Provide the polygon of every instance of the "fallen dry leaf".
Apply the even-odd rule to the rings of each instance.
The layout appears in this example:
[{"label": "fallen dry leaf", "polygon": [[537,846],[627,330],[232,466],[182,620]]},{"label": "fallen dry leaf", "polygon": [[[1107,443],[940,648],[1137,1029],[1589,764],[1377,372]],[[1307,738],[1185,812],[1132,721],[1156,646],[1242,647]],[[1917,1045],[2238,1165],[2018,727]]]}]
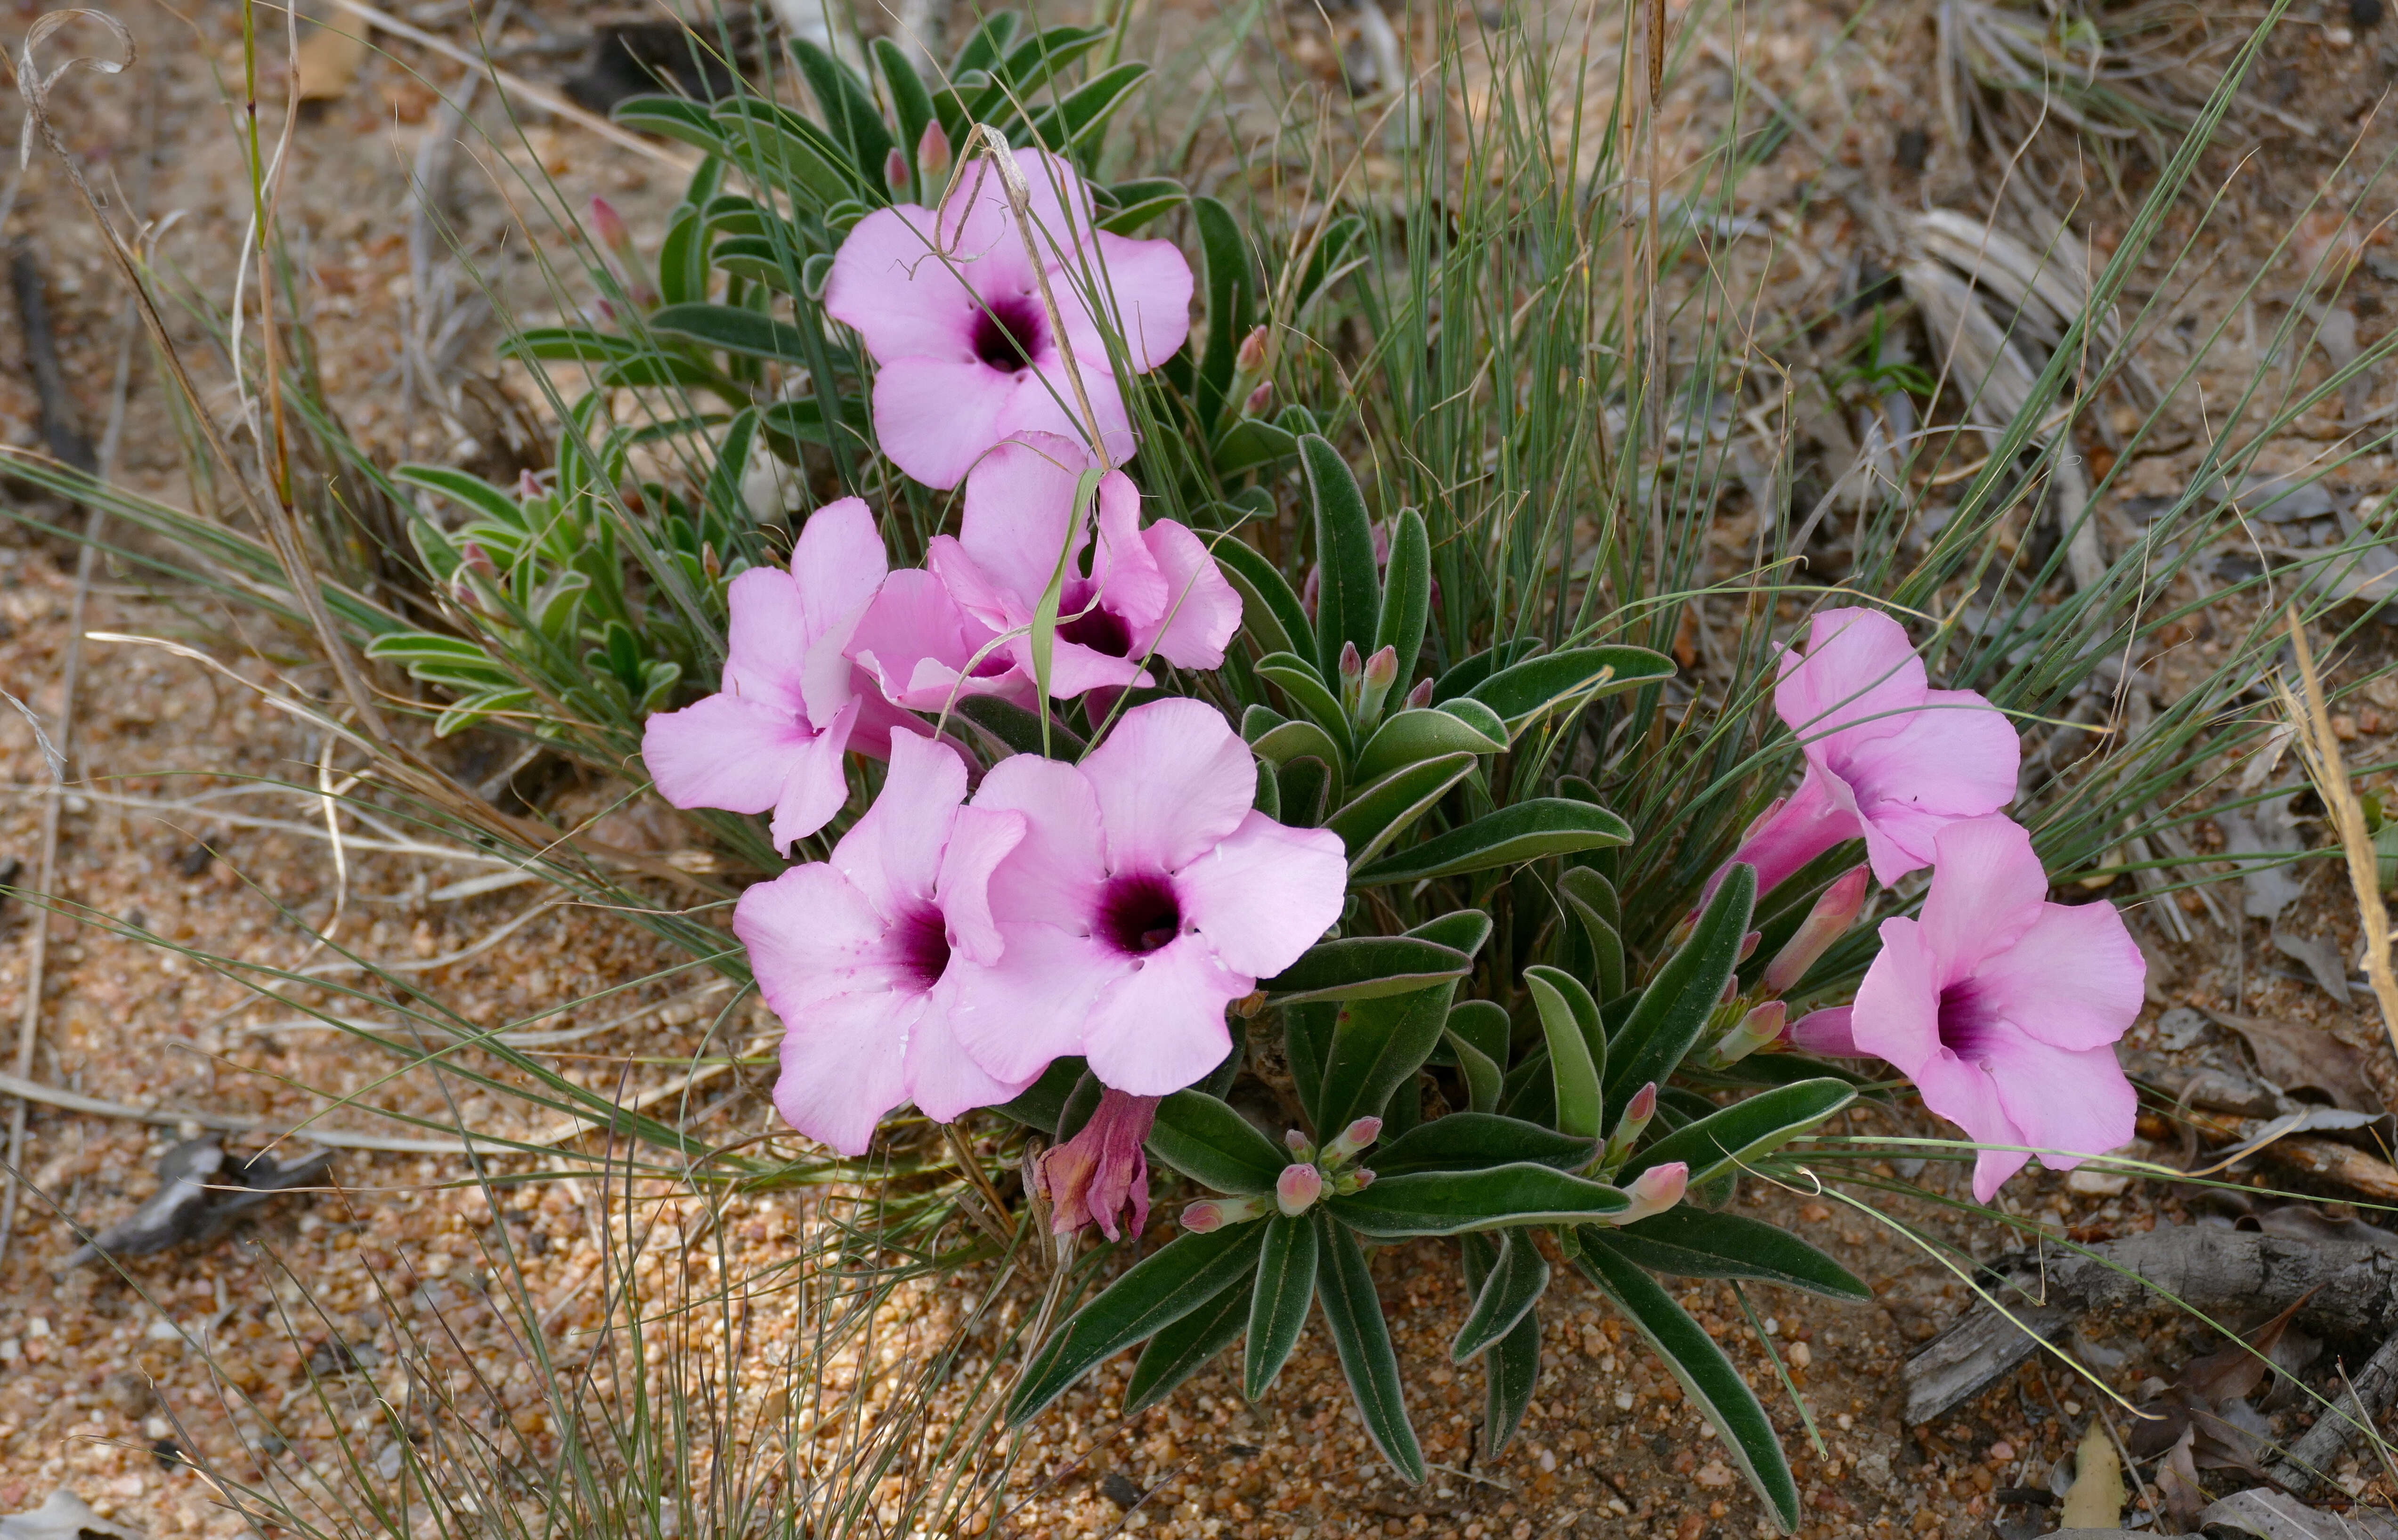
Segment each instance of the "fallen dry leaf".
[{"label": "fallen dry leaf", "polygon": [[350,91],[368,51],[368,42],[362,32],[320,23],[310,25],[301,37],[295,60],[299,100],[304,102],[339,100]]},{"label": "fallen dry leaf", "polygon": [[2340,1109],[2380,1111],[2380,1104],[2364,1075],[2363,1052],[2319,1029],[2285,1022],[2207,1011],[2207,1014],[2218,1024],[2238,1034],[2247,1043],[2261,1078],[2286,1091],[2309,1088],[2328,1096]]},{"label": "fallen dry leaf", "polygon": [[2126,1494],[2122,1465],[2100,1419],[2094,1417],[2076,1453],[2076,1480],[2065,1495],[2059,1520],[2059,1529],[2108,1530],[2120,1528]]}]

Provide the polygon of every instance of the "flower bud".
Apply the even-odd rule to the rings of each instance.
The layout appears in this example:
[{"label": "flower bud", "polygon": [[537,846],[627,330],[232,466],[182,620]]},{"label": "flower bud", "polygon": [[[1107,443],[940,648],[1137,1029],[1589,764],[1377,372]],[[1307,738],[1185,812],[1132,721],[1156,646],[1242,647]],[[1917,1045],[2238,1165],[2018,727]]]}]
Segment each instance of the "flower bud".
[{"label": "flower bud", "polygon": [[1340,1195],[1354,1194],[1371,1185],[1377,1174],[1370,1169],[1358,1168],[1341,1172],[1331,1179],[1331,1186],[1334,1193]]},{"label": "flower bud", "polygon": [[950,167],[952,152],[950,142],[940,122],[936,119],[927,123],[919,141],[916,157],[918,170],[927,181],[944,177]]},{"label": "flower bud", "polygon": [[521,502],[544,496],[546,490],[539,477],[532,470],[520,470],[516,490],[517,499]]},{"label": "flower bud", "polygon": [[1632,1199],[1631,1205],[1607,1222],[1623,1226],[1670,1210],[1681,1200],[1687,1188],[1689,1169],[1685,1162],[1677,1161],[1651,1168],[1639,1174],[1625,1189]]},{"label": "flower bud", "polygon": [[1245,414],[1252,417],[1261,415],[1271,403],[1273,393],[1273,381],[1266,380],[1260,382],[1246,397],[1244,408]]},{"label": "flower bud", "polygon": [[1772,999],[1758,1005],[1726,1034],[1717,1046],[1716,1055],[1718,1065],[1732,1064],[1779,1039],[1784,1033],[1787,1013],[1786,1004],[1779,999]]},{"label": "flower bud", "polygon": [[1303,1132],[1297,1129],[1288,1129],[1286,1132],[1284,1141],[1287,1148],[1297,1158],[1303,1160],[1311,1160],[1314,1158],[1313,1145]]},{"label": "flower bud", "polygon": [[1345,688],[1362,680],[1364,666],[1362,658],[1354,641],[1344,641],[1338,662],[1338,670]]},{"label": "flower bud", "polygon": [[1795,933],[1768,965],[1762,979],[1763,987],[1769,994],[1781,995],[1796,985],[1817,959],[1852,925],[1862,909],[1868,887],[1869,868],[1862,864],[1844,874],[1825,890]]},{"label": "flower bud", "polygon": [[594,232],[602,246],[621,259],[630,261],[632,254],[632,239],[628,228],[620,215],[606,198],[595,195],[590,200],[588,208]]},{"label": "flower bud", "polygon": [[1267,328],[1260,326],[1252,329],[1238,344],[1235,360],[1236,371],[1246,374],[1254,374],[1264,367],[1269,335]]},{"label": "flower bud", "polygon": [[1395,682],[1398,667],[1394,646],[1385,645],[1365,661],[1354,716],[1360,733],[1368,732],[1380,721],[1388,693]]},{"label": "flower bud", "polygon": [[1382,1118],[1369,1116],[1356,1119],[1323,1150],[1323,1159],[1328,1163],[1339,1163],[1352,1158],[1378,1139],[1382,1127]]},{"label": "flower bud", "polygon": [[1761,931],[1752,931],[1745,933],[1740,945],[1737,957],[1738,961],[1745,962],[1753,956],[1761,940]]},{"label": "flower bud", "polygon": [[1411,689],[1406,698],[1406,706],[1409,709],[1425,709],[1431,705],[1435,680],[1426,677]]},{"label": "flower bud", "polygon": [[906,155],[895,146],[887,154],[883,170],[886,185],[896,193],[906,191],[910,186],[911,173]]},{"label": "flower bud", "polygon": [[1658,1098],[1656,1083],[1650,1081],[1635,1093],[1620,1117],[1617,1126],[1608,1142],[1601,1159],[1602,1167],[1611,1169],[1621,1163],[1637,1143],[1654,1115]]},{"label": "flower bud", "polygon": [[460,564],[453,571],[449,586],[452,600],[483,615],[497,613],[485,597],[485,584],[496,586],[499,579],[498,569],[490,555],[478,542],[468,541],[462,547]]},{"label": "flower bud", "polygon": [[1325,1185],[1322,1172],[1312,1163],[1293,1163],[1285,1169],[1276,1182],[1275,1202],[1285,1216],[1297,1217],[1306,1212],[1321,1198]]},{"label": "flower bud", "polygon": [[1208,1233],[1229,1225],[1251,1222],[1267,1212],[1265,1200],[1258,1196],[1205,1199],[1186,1204],[1180,1212],[1180,1223],[1185,1229],[1197,1233]]}]

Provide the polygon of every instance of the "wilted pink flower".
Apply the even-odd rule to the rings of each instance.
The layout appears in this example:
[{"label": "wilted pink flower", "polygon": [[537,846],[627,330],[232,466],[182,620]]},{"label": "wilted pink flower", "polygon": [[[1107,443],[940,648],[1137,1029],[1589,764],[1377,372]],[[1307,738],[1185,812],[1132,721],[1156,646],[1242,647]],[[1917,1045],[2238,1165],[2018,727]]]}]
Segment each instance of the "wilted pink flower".
[{"label": "wilted pink flower", "polygon": [[[964,172],[939,214],[909,203],[872,212],[856,224],[837,252],[823,302],[829,315],[856,329],[878,366],[872,398],[875,427],[882,450],[909,475],[934,488],[953,488],[984,451],[1027,428],[1085,437],[1075,393],[997,166],[984,159]],[[1146,373],[1173,354],[1187,337],[1193,280],[1187,261],[1168,241],[1128,239],[1095,230],[1088,190],[1065,160],[1028,148],[1014,157],[1030,185],[1030,209],[1051,290],[1111,460],[1121,463],[1133,447],[1129,421],[1094,306],[1121,338],[1130,368]]]},{"label": "wilted pink flower", "polygon": [[1035,1169],[1036,1180],[1053,1205],[1052,1232],[1062,1235],[1095,1223],[1111,1241],[1120,1239],[1119,1215],[1130,1209],[1130,1231],[1137,1236],[1146,1228],[1150,1211],[1144,1143],[1153,1124],[1159,1097],[1132,1095],[1109,1088],[1089,1122],[1072,1137],[1045,1153]]},{"label": "wilted pink flower", "polygon": [[[2064,1170],[2128,1143],[2134,1132],[2135,1095],[2112,1050],[2142,1007],[2146,962],[2114,907],[2104,903],[2071,907],[2044,901],[2047,880],[2024,829],[2001,816],[1954,822],[1934,835],[1936,864],[1920,920],[1895,917],[1881,924],[1882,949],[1868,970],[1845,1024],[1854,1050],[1887,1060],[1914,1081],[1928,1106],[1982,1144],[2035,1147],[2049,1169]],[[1985,1203],[2030,1157],[2018,1150],[1987,1149],[1978,1157],[1973,1190]],[[1839,1012],[1818,1011],[1798,1024],[1793,1038],[1838,1051]]]},{"label": "wilted pink flower", "polygon": [[1078,766],[1022,754],[999,763],[983,780],[975,806],[1023,813],[1027,839],[992,876],[992,905],[1006,947],[999,967],[977,972],[957,1024],[962,1042],[995,1078],[1023,1078],[1060,1055],[1082,1054],[1103,1084],[1138,1095],[1162,1095],[1194,1082],[1229,1051],[1225,1008],[1296,960],[1340,915],[1347,877],[1340,838],[1327,830],[1289,828],[1252,810],[1257,774],[1251,752],[1214,708],[1192,699],[1166,699],[1133,708]]},{"label": "wilted pink flower", "polygon": [[970,620],[1004,637],[1001,651],[1026,679],[1033,676],[1031,622],[1064,553],[1067,558],[1048,684],[1053,697],[1070,698],[1095,688],[1152,682],[1138,664],[1152,653],[1178,666],[1206,669],[1219,666],[1241,619],[1241,602],[1200,540],[1186,527],[1167,519],[1141,528],[1138,493],[1127,476],[1111,470],[1097,487],[1097,531],[1076,522],[1074,501],[1079,475],[1092,464],[1087,451],[1071,440],[1046,434],[1026,434],[999,446],[967,476],[960,533],[933,540],[926,562]]},{"label": "wilted pink flower", "polygon": [[997,959],[1002,944],[988,901],[990,870],[1021,841],[1026,821],[1017,813],[962,807],[967,786],[964,762],[946,744],[902,734],[892,743],[892,763],[881,797],[838,842],[829,862],[799,865],[741,895],[734,930],[748,949],[761,993],[786,1026],[775,1101],[791,1126],[848,1156],[863,1153],[881,1117],[910,1100],[930,1118],[949,1122],[971,1107],[1009,1100],[1031,1081],[993,1078],[959,1049],[950,1026],[963,976]]},{"label": "wilted pink flower", "polygon": [[1948,823],[1997,811],[2014,796],[2020,749],[2017,735],[2006,718],[1976,692],[1930,690],[1924,667],[1898,623],[1879,611],[1853,608],[1821,611],[1812,618],[1805,657],[1785,650],[1775,694],[1776,711],[1801,740],[1807,769],[1798,791],[1754,827],[1731,860],[1755,865],[1761,894],[1840,841],[1863,836],[1874,877],[1885,885],[1932,862],[1933,835]]},{"label": "wilted pink flower", "polygon": [[712,808],[748,813],[774,810],[770,836],[778,850],[819,830],[848,800],[842,757],[849,749],[886,755],[894,729],[921,732],[922,726],[868,692],[861,698],[856,672],[842,653],[842,644],[885,578],[886,559],[873,515],[853,497],[819,508],[800,532],[789,572],[757,568],[737,576],[729,589],[730,628],[720,692],[680,711],[656,714],[645,725],[642,755],[661,796],[679,808]]}]

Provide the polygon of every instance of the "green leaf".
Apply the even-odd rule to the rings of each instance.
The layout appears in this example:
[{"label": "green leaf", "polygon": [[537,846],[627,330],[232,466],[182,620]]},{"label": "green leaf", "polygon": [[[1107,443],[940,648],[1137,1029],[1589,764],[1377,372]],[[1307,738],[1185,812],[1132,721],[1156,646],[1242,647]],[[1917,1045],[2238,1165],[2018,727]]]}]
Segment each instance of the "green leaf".
[{"label": "green leaf", "polygon": [[1250,1305],[1244,1357],[1244,1394],[1252,1403],[1262,1399],[1293,1352],[1316,1290],[1320,1236],[1312,1215],[1288,1216],[1278,1214],[1269,1217]]},{"label": "green leaf", "polygon": [[696,301],[662,307],[649,317],[652,329],[739,355],[791,363],[805,362],[802,334],[792,325],[745,308],[719,303]]},{"label": "green leaf", "polygon": [[1252,802],[1254,810],[1275,822],[1283,822],[1280,795],[1280,784],[1277,767],[1261,760],[1257,764],[1257,791]]},{"label": "green leaf", "polygon": [[1620,933],[1620,904],[1611,883],[1593,867],[1569,867],[1557,881],[1557,898],[1581,927],[1593,957],[1595,991],[1601,1001],[1612,999],[1624,993],[1627,986],[1624,951]]},{"label": "green leaf", "polygon": [[1330,222],[1317,238],[1290,300],[1293,315],[1302,312],[1314,298],[1365,261],[1366,221],[1354,213]]},{"label": "green leaf", "polygon": [[1278,569],[1266,557],[1233,534],[1214,541],[1210,547],[1219,566],[1243,600],[1242,623],[1263,657],[1284,652],[1301,654],[1314,649],[1314,631],[1300,600]]},{"label": "green leaf", "polygon": [[1504,1008],[1490,1000],[1467,1000],[1452,1009],[1444,1032],[1468,1086],[1470,1107],[1480,1114],[1496,1112],[1502,1093],[1512,1024]]},{"label": "green leaf", "polygon": [[1153,1334],[1204,1305],[1233,1281],[1244,1278],[1255,1267],[1266,1227],[1252,1224],[1228,1226],[1207,1234],[1185,1233],[1136,1265],[1062,1325],[1032,1359],[1008,1405],[1008,1425],[1021,1426],[1048,1406],[1088,1372],[1117,1352]]},{"label": "green leaf", "polygon": [[[923,168],[917,163],[917,154],[925,127],[935,117],[930,95],[906,50],[893,38],[878,36],[868,45],[893,107],[900,146],[918,182],[919,194],[937,194],[922,187]],[[916,201],[927,201],[921,194]]]},{"label": "green leaf", "polygon": [[646,345],[632,338],[601,332],[590,328],[559,326],[526,328],[503,340],[495,350],[501,357],[519,361],[531,360],[611,362],[640,355],[648,351]]},{"label": "green leaf", "polygon": [[1702,1035],[1736,965],[1755,896],[1756,869],[1744,864],[1732,866],[1687,942],[1658,970],[1611,1045],[1605,1099],[1609,1106],[1620,1107],[1645,1083],[1664,1085]]},{"label": "green leaf", "polygon": [[1594,1139],[1603,1132],[1605,1107],[1600,1091],[1608,1047],[1596,1003],[1578,980],[1554,967],[1537,966],[1528,969],[1523,976],[1537,1006],[1548,1048],[1555,1089],[1556,1125],[1562,1133]]},{"label": "green leaf", "polygon": [[1294,456],[1299,452],[1299,438],[1268,420],[1245,416],[1228,425],[1215,443],[1214,464],[1219,476],[1229,477]]},{"label": "green leaf", "polygon": [[669,95],[640,95],[620,101],[609,114],[614,121],[627,127],[691,144],[711,154],[722,154],[726,148],[724,131],[702,103]]},{"label": "green leaf", "polygon": [[1463,697],[1496,673],[1527,657],[1537,654],[1545,645],[1539,637],[1528,637],[1503,643],[1463,659],[1437,677],[1433,694],[1433,703],[1440,705]]},{"label": "green leaf", "polygon": [[1235,1279],[1205,1306],[1158,1332],[1138,1358],[1127,1386],[1123,1415],[1127,1418],[1157,1403],[1206,1365],[1241,1335],[1248,1318],[1251,1291],[1247,1279]]},{"label": "green leaf", "polygon": [[1414,1171],[1489,1171],[1490,1166],[1515,1166],[1525,1161],[1569,1172],[1586,1165],[1599,1149],[1596,1139],[1579,1139],[1521,1118],[1502,1118],[1497,1113],[1452,1113],[1420,1125],[1375,1150],[1366,1162],[1381,1175],[1407,1175]]},{"label": "green leaf", "polygon": [[1320,827],[1329,809],[1335,770],[1326,760],[1303,756],[1288,762],[1277,772],[1279,820],[1295,827]]},{"label": "green leaf", "polygon": [[845,149],[821,127],[783,105],[751,94],[724,99],[712,107],[710,114],[722,129],[721,154],[748,168],[761,180],[792,195],[795,203],[819,214],[836,204],[863,196],[878,196],[879,172],[869,183],[848,166]]},{"label": "green leaf", "polygon": [[446,737],[483,720],[492,714],[517,710],[533,703],[531,690],[519,689],[500,689],[480,691],[460,697],[437,716],[434,730],[437,738]]},{"label": "green leaf", "polygon": [[[1356,773],[1363,783],[1414,763],[1450,753],[1467,752],[1477,756],[1503,752],[1509,742],[1504,729],[1494,715],[1476,702],[1460,701],[1444,707],[1404,709],[1384,719],[1357,757]],[[1471,713],[1455,709],[1461,706],[1471,707]]]},{"label": "green leaf", "polygon": [[[1039,755],[1044,752],[1041,719],[1033,711],[996,696],[974,694],[962,696],[952,708],[953,714],[976,725],[1012,752]],[[1085,742],[1052,719],[1047,751],[1067,758],[1079,757],[1085,750]]]},{"label": "green leaf", "polygon": [[1185,1089],[1161,1100],[1146,1147],[1149,1153],[1177,1172],[1225,1195],[1270,1192],[1291,1158],[1227,1104],[1200,1091]]},{"label": "green leaf", "polygon": [[1684,1160],[1692,1186],[1780,1147],[1790,1139],[1812,1130],[1855,1100],[1856,1090],[1843,1080],[1822,1078],[1798,1082],[1752,1095],[1644,1146],[1625,1164],[1625,1180],[1657,1165]]},{"label": "green leaf", "polygon": [[1451,1027],[1444,1030],[1444,1042],[1455,1060],[1460,1074],[1466,1085],[1469,1108],[1477,1113],[1495,1112],[1503,1090],[1503,1073],[1498,1062],[1459,1034]]},{"label": "green leaf", "polygon": [[509,493],[463,471],[430,465],[405,463],[396,467],[391,474],[395,481],[439,494],[484,516],[511,527],[521,527],[522,515],[516,501]]},{"label": "green leaf", "polygon": [[[1420,1172],[1382,1177],[1358,1192],[1328,1199],[1327,1206],[1345,1225],[1369,1238],[1394,1239],[1420,1236],[1444,1236],[1528,1225],[1567,1225],[1623,1212],[1631,1200],[1620,1189],[1541,1164],[1519,1162],[1466,1172]],[[1429,1129],[1449,1120],[1442,1118],[1421,1127]]]},{"label": "green leaf", "polygon": [[1519,864],[1539,858],[1627,844],[1632,835],[1628,824],[1610,811],[1583,803],[1556,798],[1535,798],[1506,807],[1355,871],[1351,885],[1364,887],[1409,882]]},{"label": "green leaf", "polygon": [[1413,826],[1448,790],[1475,770],[1475,756],[1461,752],[1424,761],[1395,770],[1353,794],[1347,803],[1327,820],[1326,826],[1341,836],[1353,873],[1398,836]]},{"label": "green leaf", "polygon": [[707,301],[709,287],[708,256],[709,232],[701,210],[687,202],[672,211],[660,247],[658,264],[660,299],[667,305]]},{"label": "green leaf", "polygon": [[1385,646],[1393,647],[1399,673],[1393,688],[1394,696],[1404,697],[1412,680],[1426,629],[1433,582],[1429,539],[1422,516],[1416,508],[1403,509],[1392,525],[1389,553],[1372,652]]},{"label": "green leaf", "polygon": [[1670,678],[1676,669],[1670,658],[1646,649],[1627,646],[1609,646],[1571,649],[1528,660],[1491,675],[1469,693],[1490,707],[1516,731],[1554,709]]},{"label": "green leaf", "polygon": [[763,236],[727,236],[720,240],[709,254],[712,261],[721,269],[785,294],[800,292],[800,275],[795,270],[802,254],[772,238]]},{"label": "green leaf", "polygon": [[1272,1004],[1287,1006],[1308,1001],[1368,999],[1417,991],[1465,974],[1473,966],[1470,953],[1415,936],[1372,936],[1319,942],[1281,975],[1260,982]]},{"label": "green leaf", "polygon": [[[1354,1000],[1340,1013],[1327,1056],[1320,1101],[1312,1110],[1320,1136],[1328,1139],[1359,1117],[1380,1116],[1394,1092],[1416,1076],[1440,1040],[1455,983],[1453,976],[1432,987],[1402,995]],[[1472,913],[1488,926],[1488,916]]]},{"label": "green leaf", "polygon": [[1749,1387],[1721,1350],[1657,1282],[1614,1247],[1610,1231],[1589,1225],[1577,1233],[1582,1243],[1576,1264],[1591,1281],[1608,1294],[1645,1337],[1698,1407],[1721,1433],[1724,1447],[1734,1456],[1785,1533],[1796,1531],[1798,1515],[1798,1494],[1772,1426]]},{"label": "green leaf", "polygon": [[1328,1001],[1292,1006],[1284,1011],[1286,1053],[1300,1108],[1312,1108],[1319,1104],[1323,1075],[1338,1017],[1338,1005]]},{"label": "green leaf", "polygon": [[1111,234],[1130,236],[1162,215],[1189,202],[1190,194],[1182,183],[1170,178],[1150,178],[1116,182],[1100,190],[1106,207],[1100,210],[1097,228]]},{"label": "green leaf", "polygon": [[1510,1229],[1500,1235],[1497,1259],[1477,1290],[1475,1300],[1451,1347],[1452,1362],[1468,1362],[1512,1332],[1535,1306],[1550,1280],[1550,1268],[1529,1230]]},{"label": "green leaf", "polygon": [[1348,465],[1329,441],[1317,434],[1300,438],[1300,457],[1313,515],[1315,551],[1319,568],[1315,662],[1321,676],[1328,682],[1339,677],[1339,662],[1344,643],[1355,644],[1361,658],[1372,650],[1382,593],[1364,496]]},{"label": "green leaf", "polygon": [[485,688],[497,684],[514,685],[512,675],[479,644],[458,637],[422,632],[394,632],[372,639],[364,649],[368,658],[399,663],[413,676],[425,681]]},{"label": "green leaf", "polygon": [[1058,154],[1069,154],[1082,147],[1149,77],[1148,64],[1127,61],[1099,74],[1048,107],[1031,115],[1028,137]]},{"label": "green leaf", "polygon": [[1251,307],[1255,288],[1251,260],[1244,233],[1229,208],[1214,197],[1202,195],[1192,198],[1192,225],[1199,239],[1206,318],[1206,347],[1200,361],[1195,395],[1201,424],[1212,432],[1231,408],[1238,347],[1251,325]]},{"label": "green leaf", "polygon": [[1871,1290],[1825,1252],[1778,1226],[1750,1218],[1679,1205],[1660,1214],[1607,1232],[1614,1250],[1650,1270],[1683,1277],[1753,1279],[1785,1285],[1831,1298],[1862,1303],[1872,1300]]},{"label": "green leaf", "polygon": [[[1322,760],[1333,771],[1327,795],[1328,801],[1338,802],[1343,788],[1336,768],[1342,762],[1341,749],[1321,727],[1310,720],[1287,720],[1267,729],[1249,743],[1259,758],[1279,767],[1302,757]],[[1243,727],[1246,737],[1250,719],[1245,713]]]},{"label": "green leaf", "polygon": [[1410,1482],[1421,1483],[1426,1475],[1423,1455],[1405,1407],[1398,1364],[1367,1262],[1354,1236],[1320,1209],[1314,1218],[1321,1244],[1317,1294],[1337,1355],[1367,1431],[1384,1458]]},{"label": "green leaf", "polygon": [[885,162],[894,143],[868,87],[848,66],[805,37],[792,35],[788,45],[832,137],[846,148],[863,183],[878,189],[883,185]]},{"label": "green leaf", "polygon": [[1292,653],[1273,653],[1259,659],[1253,672],[1282,689],[1287,700],[1340,744],[1344,764],[1352,741],[1347,716],[1332,690],[1313,665]]},{"label": "green leaf", "polygon": [[1540,1369],[1541,1325],[1537,1311],[1530,1311],[1483,1358],[1487,1386],[1483,1449],[1494,1455],[1504,1450],[1520,1426],[1537,1386]]}]

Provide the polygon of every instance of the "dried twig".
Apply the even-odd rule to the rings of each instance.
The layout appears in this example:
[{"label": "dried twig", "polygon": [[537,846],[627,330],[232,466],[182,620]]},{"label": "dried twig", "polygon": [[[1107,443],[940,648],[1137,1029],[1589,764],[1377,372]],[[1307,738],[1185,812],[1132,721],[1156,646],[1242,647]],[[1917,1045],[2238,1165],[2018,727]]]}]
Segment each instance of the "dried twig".
[{"label": "dried twig", "polygon": [[2375,1423],[2398,1394],[2398,1334],[2386,1339],[2347,1385],[2339,1398],[2270,1470],[2273,1480],[2302,1497],[2329,1483],[2327,1472],[2341,1459],[2351,1439],[2363,1433],[2368,1436]]}]

